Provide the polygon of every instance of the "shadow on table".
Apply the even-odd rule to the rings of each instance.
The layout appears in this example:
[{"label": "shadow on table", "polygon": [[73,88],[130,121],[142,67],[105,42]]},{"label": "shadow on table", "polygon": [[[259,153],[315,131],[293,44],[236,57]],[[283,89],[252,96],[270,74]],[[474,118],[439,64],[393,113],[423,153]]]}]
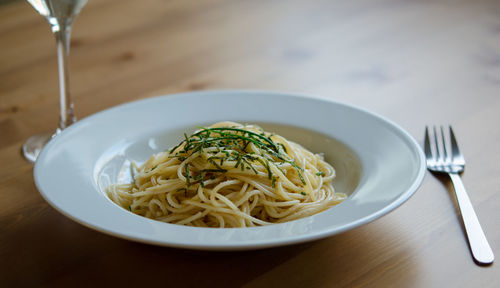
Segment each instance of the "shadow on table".
[{"label": "shadow on table", "polygon": [[[1,247],[0,281],[9,287],[22,286],[62,286],[66,287],[85,286],[95,283],[112,287],[123,286],[136,286],[145,287],[152,284],[175,287],[228,287],[272,285],[294,287],[309,287],[310,281],[320,286],[332,282],[344,287],[364,285],[358,281],[366,281],[364,274],[368,273],[368,269],[380,269],[380,277],[395,264],[390,259],[408,259],[411,253],[404,247],[394,250],[386,243],[398,238],[397,232],[388,228],[384,231],[375,223],[322,240],[298,245],[251,251],[235,252],[215,252],[186,250],[160,247],[142,244],[116,238],[86,228],[66,218],[44,203],[31,215],[24,215],[25,219],[20,224],[10,227],[0,236],[0,240],[5,246]],[[415,275],[416,265],[411,260],[405,261],[406,269],[401,271],[413,271]]]}]

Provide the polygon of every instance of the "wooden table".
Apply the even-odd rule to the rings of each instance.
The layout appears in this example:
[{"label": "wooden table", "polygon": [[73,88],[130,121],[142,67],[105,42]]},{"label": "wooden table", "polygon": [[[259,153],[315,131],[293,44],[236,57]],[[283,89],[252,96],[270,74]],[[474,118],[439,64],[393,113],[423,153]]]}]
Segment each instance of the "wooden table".
[{"label": "wooden table", "polygon": [[[81,118],[118,104],[133,100],[182,91],[216,89],[259,89],[311,94],[363,107],[395,121],[421,142],[425,124],[452,124],[468,163],[463,179],[494,252],[500,258],[500,232],[498,228],[500,205],[500,128],[500,6],[498,1],[408,1],[392,0],[362,1],[230,1],[90,0],[75,23],[71,51],[71,83],[77,115]],[[246,252],[200,252],[150,246],[108,236],[75,223],[57,212],[42,199],[33,182],[32,167],[20,154],[20,146],[31,135],[56,128],[58,120],[58,94],[55,44],[46,22],[25,1],[2,1],[0,7],[0,180],[0,287],[32,286],[69,287],[96,284],[135,286],[206,287],[275,287],[500,287],[500,272],[498,264],[480,268],[472,261],[449,180],[428,174],[416,194],[404,205],[375,222],[330,238],[294,246]]]}]

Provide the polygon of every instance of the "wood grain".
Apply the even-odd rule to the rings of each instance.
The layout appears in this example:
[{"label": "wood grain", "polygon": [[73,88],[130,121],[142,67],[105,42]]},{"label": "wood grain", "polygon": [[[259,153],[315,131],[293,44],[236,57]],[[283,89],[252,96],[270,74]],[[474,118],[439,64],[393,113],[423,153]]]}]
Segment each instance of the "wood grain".
[{"label": "wood grain", "polygon": [[[405,1],[401,0],[351,1],[226,1],[101,0],[89,2],[74,25],[70,58],[72,90],[77,116],[81,118],[123,102],[165,94],[195,90],[222,89],[258,89],[310,94],[359,106],[380,114],[399,124],[421,142],[425,124],[452,124],[468,163],[463,179],[494,253],[500,255],[500,232],[498,225],[500,206],[500,158],[499,147],[500,100],[498,93],[500,86],[500,4],[496,1]],[[375,222],[330,238],[300,245],[255,251],[228,253],[189,251],[151,246],[118,239],[81,226],[58,213],[43,200],[33,183],[32,168],[20,155],[21,144],[32,134],[55,129],[58,120],[57,69],[54,40],[45,21],[25,1],[4,1],[0,6],[0,179],[0,287],[119,285],[132,286],[158,285],[184,287],[500,287],[500,272],[497,264],[481,268],[472,262],[449,180],[428,174],[417,193],[404,205]]]}]

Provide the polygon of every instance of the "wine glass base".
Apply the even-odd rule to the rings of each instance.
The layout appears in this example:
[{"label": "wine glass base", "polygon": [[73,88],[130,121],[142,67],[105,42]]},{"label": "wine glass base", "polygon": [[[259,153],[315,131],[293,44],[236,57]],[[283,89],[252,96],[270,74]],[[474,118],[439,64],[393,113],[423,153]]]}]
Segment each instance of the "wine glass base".
[{"label": "wine glass base", "polygon": [[42,150],[46,143],[53,137],[53,133],[40,133],[42,134],[38,134],[31,137],[23,144],[22,149],[22,153],[25,158],[33,164],[36,160],[39,154]]}]

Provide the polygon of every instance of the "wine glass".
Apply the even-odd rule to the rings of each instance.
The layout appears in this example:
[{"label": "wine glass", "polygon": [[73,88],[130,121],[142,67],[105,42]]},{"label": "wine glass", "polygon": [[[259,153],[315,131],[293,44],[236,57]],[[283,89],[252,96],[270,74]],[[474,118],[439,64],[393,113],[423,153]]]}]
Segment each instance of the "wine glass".
[{"label": "wine glass", "polygon": [[44,133],[35,135],[31,137],[23,144],[22,148],[23,154],[28,161],[35,162],[40,152],[48,141],[67,127],[76,121],[73,106],[70,95],[69,80],[68,57],[69,52],[71,28],[74,21],[83,7],[87,2],[87,0],[27,0],[39,13],[47,19],[49,23],[56,40],[58,60],[60,101],[60,115],[59,126],[54,133]]}]

